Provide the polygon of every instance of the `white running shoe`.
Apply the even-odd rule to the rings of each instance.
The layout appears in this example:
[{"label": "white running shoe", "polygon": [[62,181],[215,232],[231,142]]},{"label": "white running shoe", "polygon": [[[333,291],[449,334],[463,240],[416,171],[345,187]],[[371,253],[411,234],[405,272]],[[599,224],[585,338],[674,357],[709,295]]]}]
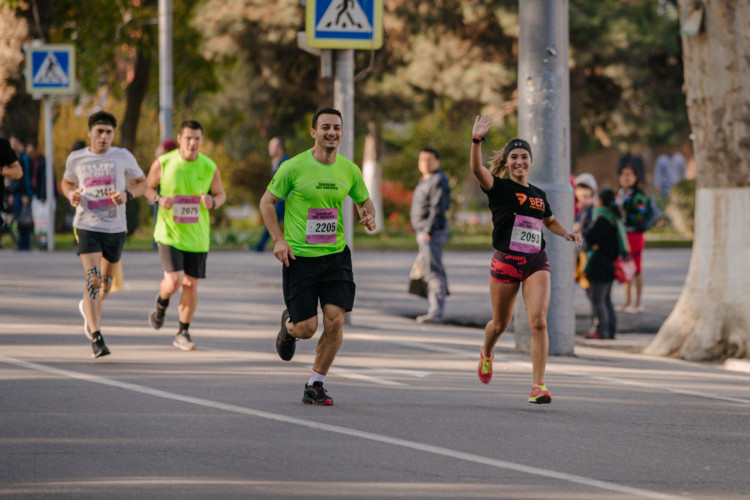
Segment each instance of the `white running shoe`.
[{"label": "white running shoe", "polygon": [[84,309],[84,302],[82,298],[79,302],[78,307],[80,313],[83,318],[84,322],[84,333],[89,340],[93,341],[93,336],[89,329],[88,324],[87,318]]}]

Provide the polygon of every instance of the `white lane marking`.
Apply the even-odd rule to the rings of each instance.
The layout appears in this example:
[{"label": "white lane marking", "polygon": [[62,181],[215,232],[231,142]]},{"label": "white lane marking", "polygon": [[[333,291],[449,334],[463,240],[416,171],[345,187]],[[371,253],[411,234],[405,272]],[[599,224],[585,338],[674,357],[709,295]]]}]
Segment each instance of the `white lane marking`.
[{"label": "white lane marking", "polygon": [[401,382],[385,379],[380,376],[372,375],[366,375],[363,371],[374,374],[394,375],[407,376],[418,378],[426,378],[431,372],[401,369],[377,368],[366,368],[359,371],[356,371],[345,368],[335,367],[337,368],[331,368],[331,372],[346,378],[364,381],[371,383],[388,386],[405,386],[406,384]]},{"label": "white lane marking", "polygon": [[405,384],[398,382],[377,377],[368,376],[361,373],[342,368],[332,368],[329,373],[333,372],[339,376],[351,379],[360,380],[372,383],[389,386],[404,386]]},{"label": "white lane marking", "polygon": [[390,374],[414,377],[419,378],[424,378],[430,375],[431,372],[422,371],[406,369],[379,368],[378,368],[368,368],[366,369],[368,372]]},{"label": "white lane marking", "polygon": [[576,475],[534,467],[463,452],[451,449],[349,428],[316,422],[195,397],[181,395],[140,385],[52,367],[6,357],[0,355],[0,361],[32,370],[113,387],[161,398],[269,420],[281,422],[391,445],[501,469],[509,470],[550,479],[556,479],[593,488],[649,498],[676,499],[681,497]]},{"label": "white lane marking", "polygon": [[750,400],[746,399],[730,397],[728,396],[712,395],[689,390],[672,388],[659,386],[647,383],[623,379],[618,379],[613,377],[588,375],[582,374],[575,374],[583,377],[587,377],[599,380],[615,382],[623,385],[627,385],[651,389],[653,390],[662,389],[672,393],[702,398],[713,399],[744,404],[750,404]]},{"label": "white lane marking", "polygon": [[[558,373],[602,381],[617,383],[623,385],[635,386],[657,391],[665,391],[670,393],[700,398],[744,404],[750,404],[750,399],[738,398],[704,393],[682,389],[619,378],[600,375],[593,375],[586,373],[579,373],[562,366],[547,366],[547,372]],[[363,334],[349,335],[349,338],[383,342],[439,353],[453,354],[463,357],[477,358],[477,356],[465,350],[420,342],[398,340],[380,336]],[[496,356],[494,361],[531,368],[531,363]]]}]

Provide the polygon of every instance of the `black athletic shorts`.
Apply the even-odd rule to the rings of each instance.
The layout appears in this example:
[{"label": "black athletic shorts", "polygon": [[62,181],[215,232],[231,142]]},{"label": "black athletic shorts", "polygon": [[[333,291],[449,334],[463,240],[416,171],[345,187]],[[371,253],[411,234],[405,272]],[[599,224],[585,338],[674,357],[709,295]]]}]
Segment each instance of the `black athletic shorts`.
[{"label": "black athletic shorts", "polygon": [[355,291],[350,250],[346,246],[343,251],[339,253],[317,257],[297,257],[290,260],[289,267],[283,266],[283,291],[285,303],[292,322],[297,323],[318,315],[318,305],[332,304],[341,307],[347,311],[351,311],[354,303]]},{"label": "black athletic shorts", "polygon": [[118,262],[121,258],[122,252],[127,234],[126,232],[116,233],[107,233],[74,228],[74,235],[78,244],[77,251],[77,255],[93,253],[102,253],[103,258],[112,263]]},{"label": "black athletic shorts", "polygon": [[513,254],[509,254],[496,250],[493,256],[490,275],[492,280],[506,284],[516,284],[520,283],[537,271],[549,271],[550,268],[548,259],[544,250],[534,254],[521,255]]},{"label": "black athletic shorts", "polygon": [[168,245],[158,243],[158,248],[163,270],[167,272],[174,272],[183,271],[187,275],[196,278],[206,278],[206,268],[207,252],[191,252],[183,251]]}]

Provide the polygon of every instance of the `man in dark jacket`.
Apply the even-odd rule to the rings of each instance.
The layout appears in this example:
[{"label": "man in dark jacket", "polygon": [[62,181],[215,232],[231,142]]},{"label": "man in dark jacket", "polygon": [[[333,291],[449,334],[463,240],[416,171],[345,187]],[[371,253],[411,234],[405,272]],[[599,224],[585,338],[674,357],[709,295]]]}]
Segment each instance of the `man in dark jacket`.
[{"label": "man in dark jacket", "polygon": [[417,234],[416,239],[420,249],[417,259],[421,259],[424,279],[428,287],[428,313],[415,318],[421,323],[443,323],[445,297],[447,293],[446,275],[442,260],[443,251],[448,235],[448,227],[446,215],[450,202],[450,189],[448,180],[440,168],[439,152],[432,148],[425,148],[419,153],[418,167],[422,177],[414,191],[411,209],[411,224]]},{"label": "man in dark jacket", "polygon": [[[18,250],[23,251],[28,251],[31,247],[31,233],[33,229],[33,219],[31,219],[31,202],[30,161],[25,152],[25,146],[23,141],[18,135],[11,135],[9,142],[17,157],[23,171],[23,178],[11,181],[8,186],[9,196],[9,203],[12,207],[17,222],[18,234]],[[24,217],[21,217],[22,212],[26,212]]]}]

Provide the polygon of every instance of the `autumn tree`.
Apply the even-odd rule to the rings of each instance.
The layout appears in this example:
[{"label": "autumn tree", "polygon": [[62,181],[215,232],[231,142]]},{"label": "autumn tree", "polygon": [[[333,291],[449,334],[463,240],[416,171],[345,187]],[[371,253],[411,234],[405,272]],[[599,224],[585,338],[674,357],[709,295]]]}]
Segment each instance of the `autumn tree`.
[{"label": "autumn tree", "polygon": [[[708,360],[732,357],[747,357],[750,352],[750,226],[746,220],[750,211],[750,29],[750,2],[743,0],[704,0],[703,30],[696,35],[682,37],[688,112],[693,134],[697,179],[694,244],[688,273],[682,293],[675,307],[646,351],[650,354],[679,357],[690,360]],[[692,0],[679,0],[684,14],[695,5]]]}]

